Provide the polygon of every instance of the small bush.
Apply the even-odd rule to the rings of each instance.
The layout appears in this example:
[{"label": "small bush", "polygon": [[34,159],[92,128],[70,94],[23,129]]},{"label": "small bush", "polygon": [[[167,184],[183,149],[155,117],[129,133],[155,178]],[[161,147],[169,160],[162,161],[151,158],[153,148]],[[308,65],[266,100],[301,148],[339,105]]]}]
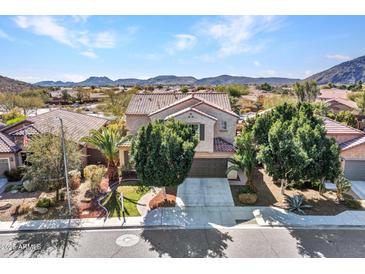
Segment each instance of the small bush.
[{"label": "small bush", "polygon": [[351,209],[361,209],[362,207],[361,203],[357,200],[353,199],[346,199],[341,202],[347,207]]},{"label": "small bush", "polygon": [[78,189],[81,183],[81,172],[77,170],[72,170],[67,174],[69,174],[70,180],[70,186],[71,190],[75,190]]},{"label": "small bush", "polygon": [[22,204],[18,207],[17,212],[17,214],[20,215],[27,214],[31,209],[29,204]]},{"label": "small bush", "polygon": [[9,182],[14,182],[19,181],[23,178],[25,170],[21,167],[16,167],[18,168],[14,168],[9,171],[5,171],[4,175],[6,176]]},{"label": "small bush", "polygon": [[6,187],[4,191],[6,192],[10,192],[16,190],[20,192],[24,192],[26,191],[23,187],[22,185],[16,184],[11,184],[7,186]]},{"label": "small bush", "polygon": [[84,168],[84,176],[86,180],[90,182],[90,190],[95,194],[97,194],[100,188],[100,183],[102,179],[106,174],[107,169],[104,166],[100,165],[101,166],[93,165],[89,165]]},{"label": "small bush", "polygon": [[245,185],[246,186],[242,186],[239,190],[239,194],[253,194],[254,192],[250,187]]},{"label": "small bush", "polygon": [[38,200],[36,204],[36,207],[43,208],[49,208],[51,205],[51,199],[47,198],[42,198]]}]

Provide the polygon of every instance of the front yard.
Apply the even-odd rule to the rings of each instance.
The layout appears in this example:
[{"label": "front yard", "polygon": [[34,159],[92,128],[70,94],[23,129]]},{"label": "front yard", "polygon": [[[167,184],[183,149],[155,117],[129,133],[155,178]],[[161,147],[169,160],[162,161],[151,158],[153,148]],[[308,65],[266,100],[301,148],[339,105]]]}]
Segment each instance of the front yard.
[{"label": "front yard", "polygon": [[[305,203],[313,207],[304,210],[307,215],[336,215],[347,210],[354,210],[354,209],[345,205],[345,204],[336,202],[336,193],[333,191],[326,191],[322,197],[316,189],[309,188],[301,189],[289,188],[285,191],[285,195],[292,196],[300,194],[304,196],[305,200]],[[267,175],[263,168],[255,170],[253,179],[257,189],[258,201],[252,206],[275,206],[286,210],[288,207],[283,196],[280,191],[280,185],[275,184],[270,176]],[[231,186],[232,195],[236,206],[244,206],[238,199],[238,196],[241,186]],[[351,191],[343,195],[345,199],[357,199],[356,194]]]},{"label": "front yard", "polygon": [[[122,217],[123,215],[122,209],[120,208],[119,201],[121,193],[123,193],[124,209],[124,216],[129,217],[140,216],[140,213],[137,208],[138,202],[150,189],[147,187],[142,186],[138,184],[130,185],[125,185],[123,184],[117,187],[116,192],[112,192],[108,194],[102,202],[102,205],[107,209],[109,213],[109,217]],[[145,206],[144,204],[140,206]]]}]

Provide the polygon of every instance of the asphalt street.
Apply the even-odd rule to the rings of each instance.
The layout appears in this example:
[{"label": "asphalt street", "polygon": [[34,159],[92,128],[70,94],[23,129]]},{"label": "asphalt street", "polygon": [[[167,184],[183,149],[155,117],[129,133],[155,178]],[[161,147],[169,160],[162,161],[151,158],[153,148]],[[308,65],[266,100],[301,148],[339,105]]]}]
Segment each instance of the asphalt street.
[{"label": "asphalt street", "polygon": [[365,257],[365,229],[300,229],[251,227],[242,229],[226,229],[222,230],[212,229],[124,229],[98,230],[63,231],[43,232],[26,232],[11,234],[0,234],[0,257],[122,257],[126,258],[165,257],[215,257],[219,258],[232,257],[262,257],[266,258],[273,257]]}]

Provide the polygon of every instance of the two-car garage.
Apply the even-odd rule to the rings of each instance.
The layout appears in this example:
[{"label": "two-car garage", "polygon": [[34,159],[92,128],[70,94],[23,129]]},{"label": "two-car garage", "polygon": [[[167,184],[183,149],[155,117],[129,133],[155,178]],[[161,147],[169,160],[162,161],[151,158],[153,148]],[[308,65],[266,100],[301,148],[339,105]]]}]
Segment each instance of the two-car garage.
[{"label": "two-car garage", "polygon": [[344,163],[344,174],[347,179],[355,181],[365,181],[365,160],[345,160]]},{"label": "two-car garage", "polygon": [[189,172],[188,177],[211,178],[226,178],[227,164],[228,160],[225,158],[194,158],[192,165],[192,166]]}]

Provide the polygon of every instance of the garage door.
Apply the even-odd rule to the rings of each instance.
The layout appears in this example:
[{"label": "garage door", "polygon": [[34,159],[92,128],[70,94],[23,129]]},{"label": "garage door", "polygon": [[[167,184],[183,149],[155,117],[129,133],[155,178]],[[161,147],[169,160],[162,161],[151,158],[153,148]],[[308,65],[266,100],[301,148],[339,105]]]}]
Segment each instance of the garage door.
[{"label": "garage door", "polygon": [[345,177],[349,179],[350,180],[361,181],[365,181],[365,160],[346,160],[345,163],[345,169],[344,171]]},{"label": "garage door", "polygon": [[4,176],[4,172],[9,170],[9,161],[6,157],[6,159],[0,159],[0,177],[3,176]]},{"label": "garage door", "polygon": [[227,167],[227,159],[201,159],[197,158],[193,160],[192,166],[188,175],[188,177],[200,177],[221,178],[225,178],[227,177],[226,173]]}]

